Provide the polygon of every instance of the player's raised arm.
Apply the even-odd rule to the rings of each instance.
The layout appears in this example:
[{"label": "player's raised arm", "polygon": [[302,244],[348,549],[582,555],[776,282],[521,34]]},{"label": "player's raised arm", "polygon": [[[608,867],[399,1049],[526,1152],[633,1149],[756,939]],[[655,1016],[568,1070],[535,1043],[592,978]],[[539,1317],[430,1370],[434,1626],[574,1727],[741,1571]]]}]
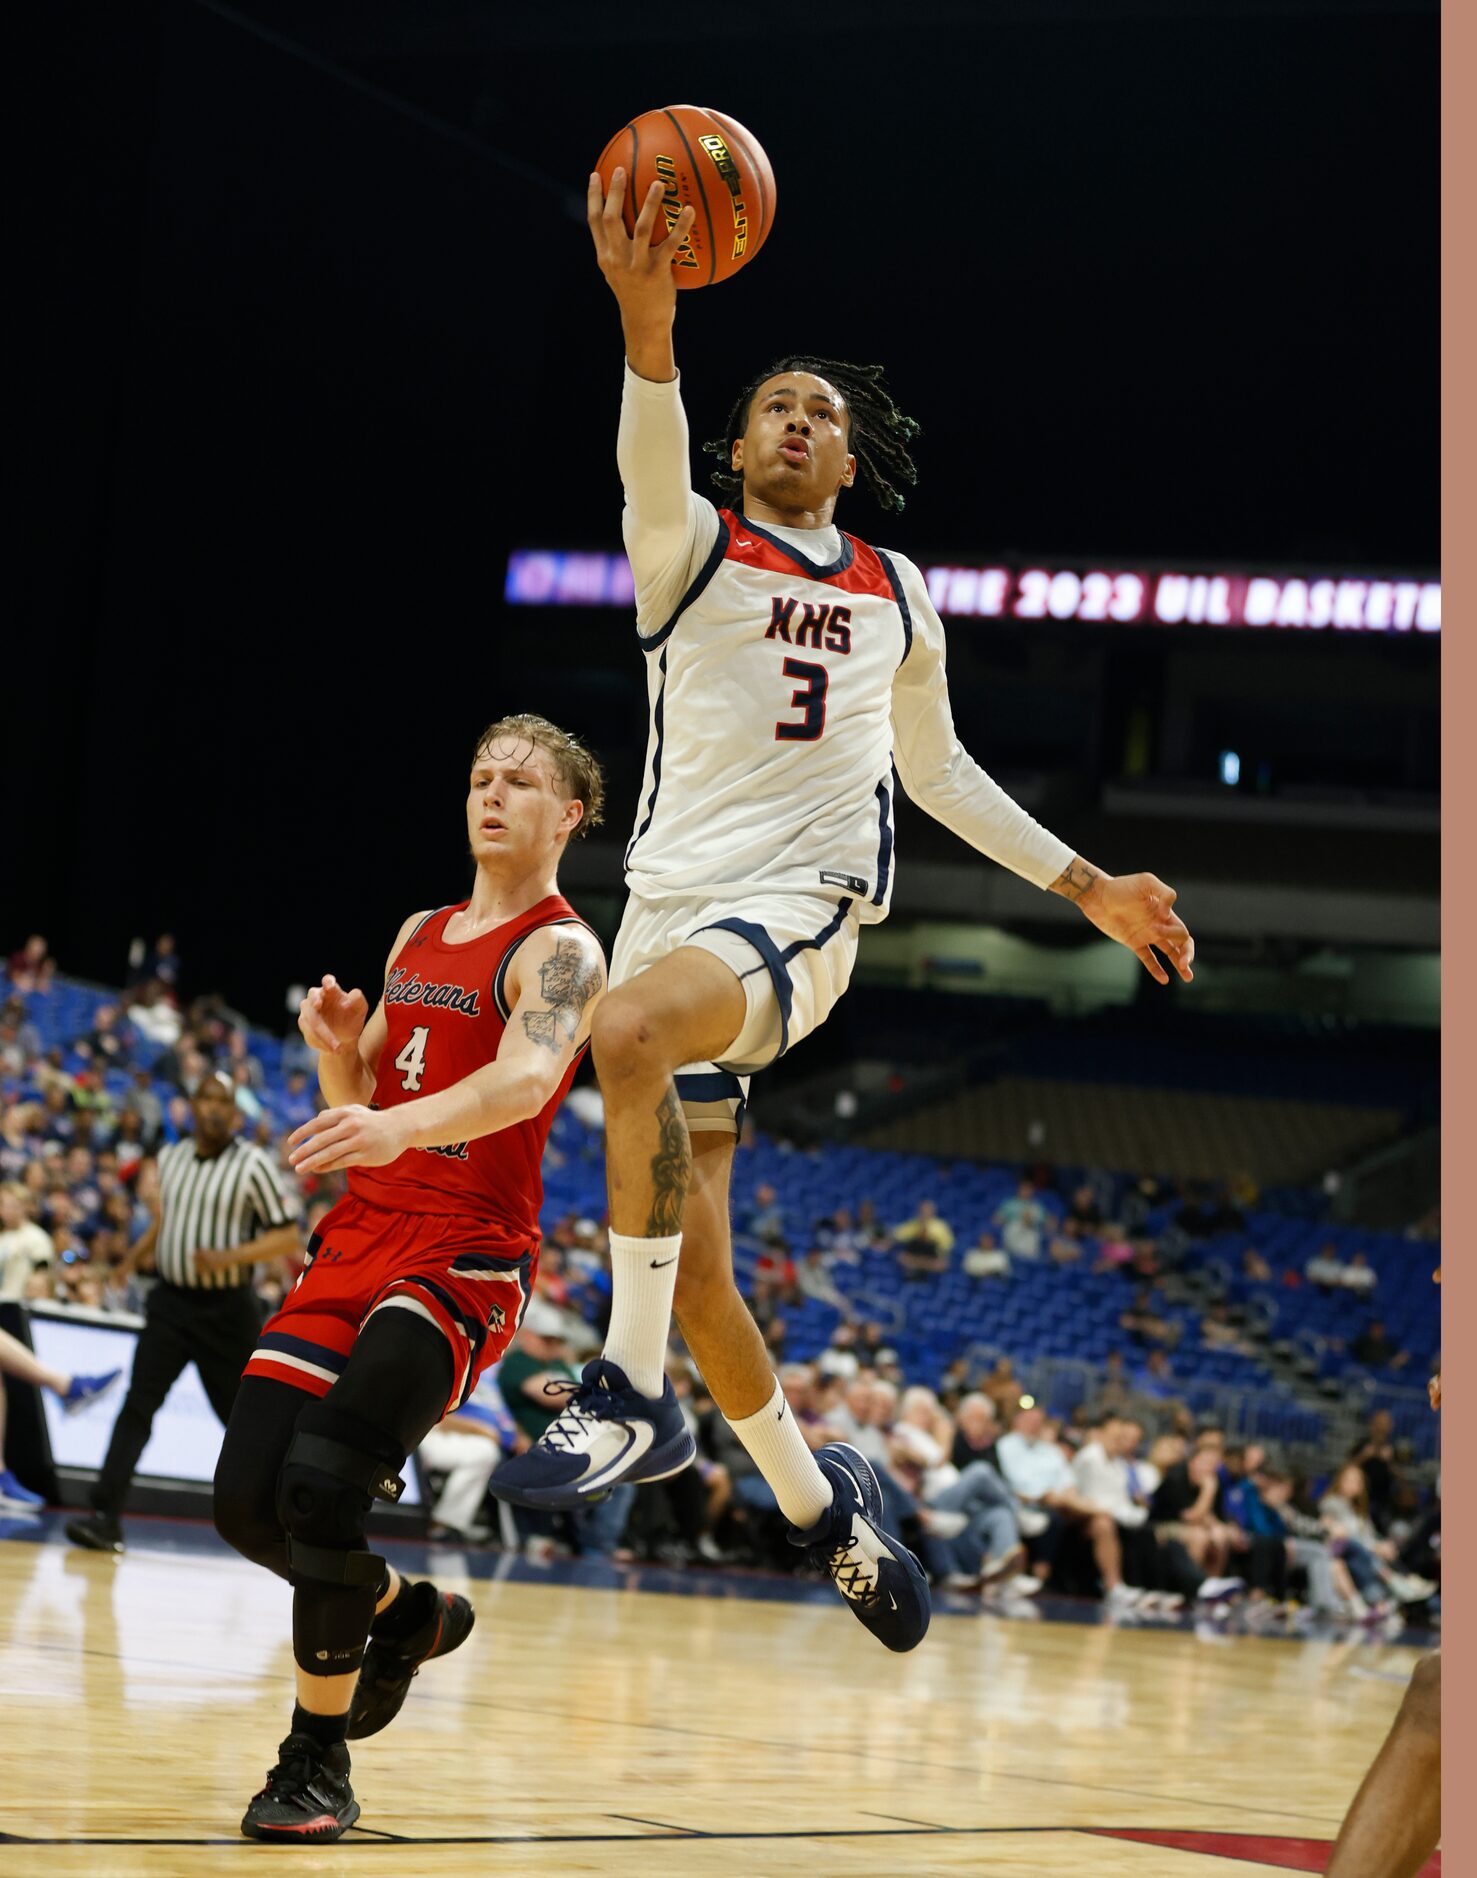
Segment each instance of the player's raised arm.
[{"label": "player's raised arm", "polygon": [[633,372],[648,381],[669,382],[677,377],[672,339],[677,290],[671,268],[690,231],[695,214],[691,204],[683,207],[666,240],[653,247],[651,239],[664,188],[659,180],[652,183],[636,217],[633,234],[627,234],[623,212],[629,179],[623,167],[614,170],[608,196],[603,195],[599,172],[590,174],[587,195],[587,216],[598,264],[619,304],[628,361]]},{"label": "player's raised arm", "polygon": [[616,451],[626,497],[622,531],[636,586],[638,629],[650,632],[666,622],[716,539],[718,523],[712,504],[696,496],[691,487],[688,427],[681,400],[672,342],[677,291],[671,266],[692,224],[692,208],[684,207],[667,240],[653,248],[650,238],[661,202],[661,183],[653,183],[637,219],[634,236],[627,234],[621,212],[629,179],[617,168],[606,197],[597,172],[590,175],[587,216],[598,263],[620,306],[627,362]]},{"label": "player's raised arm", "polygon": [[385,1166],[410,1148],[439,1148],[474,1140],[538,1115],[556,1092],[575,1055],[588,1038],[591,1016],[606,983],[605,962],[597,940],[585,929],[571,924],[539,928],[520,946],[507,984],[514,1003],[495,1059],[444,1090],[379,1111],[357,1103],[329,1108],[289,1136],[290,1162],[299,1173],[325,1173],[353,1166]]},{"label": "player's raised arm", "polygon": [[1039,887],[1072,899],[1099,930],[1131,949],[1160,984],[1169,982],[1161,953],[1187,983],[1192,977],[1194,942],[1174,908],[1176,893],[1154,875],[1143,873],[1115,877],[1092,865],[1034,820],[962,747],[953,722],[946,677],[944,629],[918,570],[901,557],[894,557],[912,624],[912,645],[893,682],[894,759],[903,785],[913,800],[972,846]]},{"label": "player's raised arm", "polygon": [[[298,1027],[305,1041],[318,1053],[318,1080],[326,1102],[335,1107],[356,1103],[367,1104],[372,1098],[387,1029],[381,1000],[371,1016],[362,990],[345,991],[331,973],[306,993],[299,1006]],[[396,956],[425,914],[414,914],[402,924],[386,961],[386,981]]]}]

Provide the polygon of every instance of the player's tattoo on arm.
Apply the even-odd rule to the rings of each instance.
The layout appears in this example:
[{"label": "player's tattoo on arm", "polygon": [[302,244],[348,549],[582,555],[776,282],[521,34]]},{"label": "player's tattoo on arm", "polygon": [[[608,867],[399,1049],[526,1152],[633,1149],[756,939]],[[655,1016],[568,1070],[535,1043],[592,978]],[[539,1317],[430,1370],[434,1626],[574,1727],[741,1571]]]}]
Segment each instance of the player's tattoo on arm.
[{"label": "player's tattoo on arm", "polygon": [[603,975],[599,964],[578,940],[564,939],[557,941],[552,956],[539,967],[540,989],[548,1009],[524,1013],[524,1030],[531,1041],[554,1052],[577,1033],[585,1005],[601,988]]},{"label": "player's tattoo on arm", "polygon": [[1078,903],[1100,878],[1099,871],[1079,858],[1074,858],[1051,886],[1050,891]]},{"label": "player's tattoo on arm", "polygon": [[682,1214],[691,1168],[690,1140],[675,1085],[669,1083],[656,1114],[660,1132],[660,1145],[651,1162],[653,1196],[646,1232],[647,1237],[666,1237],[681,1231]]}]

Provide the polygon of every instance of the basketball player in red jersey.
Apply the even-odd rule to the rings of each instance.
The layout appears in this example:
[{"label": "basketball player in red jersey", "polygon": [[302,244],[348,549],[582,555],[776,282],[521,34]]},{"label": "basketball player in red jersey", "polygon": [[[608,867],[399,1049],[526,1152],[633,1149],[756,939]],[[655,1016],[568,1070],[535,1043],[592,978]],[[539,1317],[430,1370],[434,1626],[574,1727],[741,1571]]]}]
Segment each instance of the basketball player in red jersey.
[{"label": "basketball player in red jersey", "polygon": [[322,1220],[305,1270],[250,1357],[223,1443],[215,1484],[216,1527],[235,1548],[292,1583],[297,1705],[277,1762],[241,1822],[247,1836],[285,1842],[336,1840],[358,1817],[345,1738],[374,1734],[396,1715],[419,1664],[457,1648],[473,1626],[471,1605],[427,1582],[410,1584],[368,1548],[363,1526],[373,1498],[398,1499],[404,1461],[442,1417],[467,1401],[481,1372],[507,1350],[530,1297],[539,1241],[540,1163],[549,1128],[587,1044],[591,1015],[606,982],[601,948],[557,890],[557,867],[568,839],[597,823],[604,788],[596,761],[572,736],[541,718],[522,714],[494,723],[477,743],[465,813],[477,878],[469,901],[407,919],[389,954],[382,1000],[371,1017],[361,991],[344,991],[330,975],[302,1001],[299,1028],[318,1054],[320,1084],[330,1106],[290,1137],[292,1164],[303,1174],[348,1170],[348,1194]]},{"label": "basketball player in red jersey", "polygon": [[673,338],[677,294],[672,265],[693,219],[687,206],[655,247],[663,186],[653,183],[629,234],[623,218],[626,175],[617,167],[605,196],[598,173],[588,180],[588,222],[599,267],[619,306],[627,360],[617,450],[626,499],[623,521],[651,711],[646,774],[625,866],[630,893],[591,1043],[605,1101],[613,1298],[605,1349],[539,1442],[497,1472],[493,1492],[520,1504],[557,1508],[680,1467],[694,1452],[661,1367],[672,1309],[714,1401],[774,1492],[795,1544],[807,1548],[865,1627],[892,1651],[916,1648],[930,1623],[929,1586],[916,1558],[887,1531],[879,1481],[863,1455],[837,1442],[812,1453],[788,1408],[732,1271],[728,1190],[749,1079],[823,1023],[848,985],[862,928],[886,917],[895,876],[893,782],[976,851],[1074,904],[1096,928],[1130,949],[1159,983],[1192,976],[1193,944],[1167,884],[1148,873],[1111,877],[1029,816],[962,748],[949,708],[944,629],[916,566],[837,529],[836,506],[859,483],[889,510],[916,476],[908,446],[917,426],[894,406],[881,370],[805,355],[779,360],[744,387],[712,451],[730,508],[694,490]]}]

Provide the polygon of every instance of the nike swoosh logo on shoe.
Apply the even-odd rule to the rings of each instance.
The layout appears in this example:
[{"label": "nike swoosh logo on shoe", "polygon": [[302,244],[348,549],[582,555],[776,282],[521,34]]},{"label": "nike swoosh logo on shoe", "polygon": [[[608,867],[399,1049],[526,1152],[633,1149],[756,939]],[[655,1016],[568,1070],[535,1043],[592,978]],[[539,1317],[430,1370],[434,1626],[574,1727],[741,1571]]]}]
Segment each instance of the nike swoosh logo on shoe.
[{"label": "nike swoosh logo on shoe", "polygon": [[637,1463],[652,1445],[655,1431],[651,1423],[642,1421],[634,1424],[625,1424],[626,1445],[617,1455],[603,1465],[598,1472],[590,1474],[577,1483],[577,1490],[583,1494],[596,1490],[614,1471],[627,1471],[627,1463]]}]

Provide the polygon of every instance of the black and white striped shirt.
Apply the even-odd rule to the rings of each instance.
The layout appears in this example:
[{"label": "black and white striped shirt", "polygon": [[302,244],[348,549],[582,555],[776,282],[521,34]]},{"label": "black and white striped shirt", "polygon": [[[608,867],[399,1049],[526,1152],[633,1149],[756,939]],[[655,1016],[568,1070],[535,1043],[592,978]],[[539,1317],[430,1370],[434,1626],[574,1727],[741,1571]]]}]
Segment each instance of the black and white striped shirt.
[{"label": "black and white striped shirt", "polygon": [[260,1148],[235,1137],[213,1158],[198,1157],[193,1139],[187,1138],[164,1148],[159,1154],[160,1214],[154,1261],[158,1275],[170,1284],[190,1288],[223,1288],[250,1284],[253,1275],[250,1264],[219,1273],[196,1273],[194,1253],[205,1248],[234,1249],[262,1233],[291,1223],[292,1209],[273,1160]]}]

